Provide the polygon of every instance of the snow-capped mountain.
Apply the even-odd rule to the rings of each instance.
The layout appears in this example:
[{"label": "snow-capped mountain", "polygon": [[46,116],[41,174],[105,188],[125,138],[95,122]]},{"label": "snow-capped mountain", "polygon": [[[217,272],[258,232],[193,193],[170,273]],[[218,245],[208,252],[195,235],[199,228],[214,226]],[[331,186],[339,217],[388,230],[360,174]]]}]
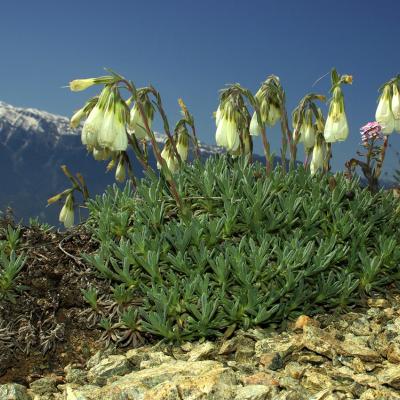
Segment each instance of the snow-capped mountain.
[{"label": "snow-capped mountain", "polygon": [[[0,212],[8,206],[12,208],[17,219],[24,218],[25,222],[32,216],[39,216],[44,220],[56,224],[59,207],[55,205],[46,208],[48,198],[69,186],[69,182],[60,169],[61,165],[66,164],[73,173],[81,172],[87,181],[91,195],[101,193],[107,185],[114,183],[114,173],[105,173],[105,164],[101,166],[87,153],[80,139],[80,130],[71,130],[68,117],[57,115],[31,108],[18,108],[0,101]],[[201,145],[201,152],[204,157],[222,151],[215,146]],[[162,142],[166,139],[163,134],[156,134],[157,141]],[[139,163],[133,165],[134,169],[141,170]]]}]

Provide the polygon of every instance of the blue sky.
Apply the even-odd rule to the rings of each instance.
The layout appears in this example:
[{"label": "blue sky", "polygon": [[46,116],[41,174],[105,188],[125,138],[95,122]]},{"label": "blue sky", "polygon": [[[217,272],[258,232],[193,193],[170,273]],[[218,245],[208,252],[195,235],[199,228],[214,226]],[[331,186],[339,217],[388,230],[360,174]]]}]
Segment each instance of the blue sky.
[{"label": "blue sky", "polygon": [[[359,126],[374,119],[378,86],[400,72],[400,0],[350,0],[212,1],[208,0],[94,1],[16,0],[2,4],[0,82],[0,99],[17,106],[29,106],[64,115],[71,115],[94,91],[72,93],[61,87],[74,78],[104,75],[103,67],[110,67],[134,81],[138,87],[152,83],[161,93],[172,126],[179,117],[177,98],[182,97],[195,117],[200,140],[215,144],[215,130],[212,114],[218,103],[218,90],[228,83],[238,82],[255,92],[267,75],[274,74],[279,76],[287,94],[287,106],[290,113],[302,96],[312,90],[326,95],[329,88],[329,78],[324,79],[312,88],[314,81],[335,66],[339,72],[354,75],[354,85],[344,88],[346,107],[351,131],[349,140],[334,147],[334,169],[342,168],[344,162],[355,154],[359,141]],[[273,151],[279,154],[280,132],[274,128],[269,134]],[[395,133],[390,140],[394,148],[400,149],[400,135]],[[389,153],[388,167],[396,165],[394,157]],[[256,142],[256,150],[262,153],[261,140]]]}]

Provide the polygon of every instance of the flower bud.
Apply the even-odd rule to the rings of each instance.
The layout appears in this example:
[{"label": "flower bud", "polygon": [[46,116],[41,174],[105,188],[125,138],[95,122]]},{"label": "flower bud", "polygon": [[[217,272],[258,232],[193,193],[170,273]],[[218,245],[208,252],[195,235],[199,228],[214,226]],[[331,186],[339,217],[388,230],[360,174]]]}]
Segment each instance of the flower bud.
[{"label": "flower bud", "polygon": [[94,78],[89,78],[85,79],[77,79],[70,82],[69,85],[71,91],[82,91],[92,86],[96,83],[96,79]]},{"label": "flower bud", "polygon": [[124,160],[121,157],[120,159],[117,166],[115,175],[115,179],[120,182],[124,182],[126,178],[126,173]]}]

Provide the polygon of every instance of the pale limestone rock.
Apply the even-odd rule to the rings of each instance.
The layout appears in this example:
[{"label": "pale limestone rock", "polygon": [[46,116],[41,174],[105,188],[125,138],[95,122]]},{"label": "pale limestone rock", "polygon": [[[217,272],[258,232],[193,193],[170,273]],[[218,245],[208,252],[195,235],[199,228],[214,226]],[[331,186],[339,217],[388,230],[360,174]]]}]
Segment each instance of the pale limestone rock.
[{"label": "pale limestone rock", "polygon": [[31,396],[28,395],[26,387],[22,385],[13,383],[10,383],[6,384],[0,385],[0,399],[9,400],[32,400]]},{"label": "pale limestone rock", "polygon": [[265,400],[270,399],[270,396],[273,390],[271,387],[263,385],[250,385],[241,387],[236,390],[236,395],[234,399],[237,400]]},{"label": "pale limestone rock", "polygon": [[113,355],[101,360],[97,365],[92,367],[88,372],[87,378],[90,383],[98,385],[104,385],[109,378],[126,374],[131,371],[132,367],[127,358],[123,355]]}]

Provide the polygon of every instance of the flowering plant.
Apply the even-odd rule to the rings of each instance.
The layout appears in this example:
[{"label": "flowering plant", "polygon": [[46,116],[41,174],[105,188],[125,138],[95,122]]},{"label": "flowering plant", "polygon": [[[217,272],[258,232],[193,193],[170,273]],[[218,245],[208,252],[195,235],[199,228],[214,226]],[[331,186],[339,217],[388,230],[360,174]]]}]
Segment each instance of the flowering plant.
[{"label": "flowering plant", "polygon": [[345,164],[348,170],[348,174],[351,176],[357,166],[359,166],[368,182],[369,188],[373,191],[377,191],[378,187],[378,180],[381,174],[383,163],[385,156],[388,143],[388,136],[384,134],[384,130],[382,126],[379,122],[374,121],[368,123],[360,128],[361,139],[362,141],[361,145],[365,148],[365,152],[357,151],[357,155],[361,156],[366,158],[366,162],[353,158]]}]

